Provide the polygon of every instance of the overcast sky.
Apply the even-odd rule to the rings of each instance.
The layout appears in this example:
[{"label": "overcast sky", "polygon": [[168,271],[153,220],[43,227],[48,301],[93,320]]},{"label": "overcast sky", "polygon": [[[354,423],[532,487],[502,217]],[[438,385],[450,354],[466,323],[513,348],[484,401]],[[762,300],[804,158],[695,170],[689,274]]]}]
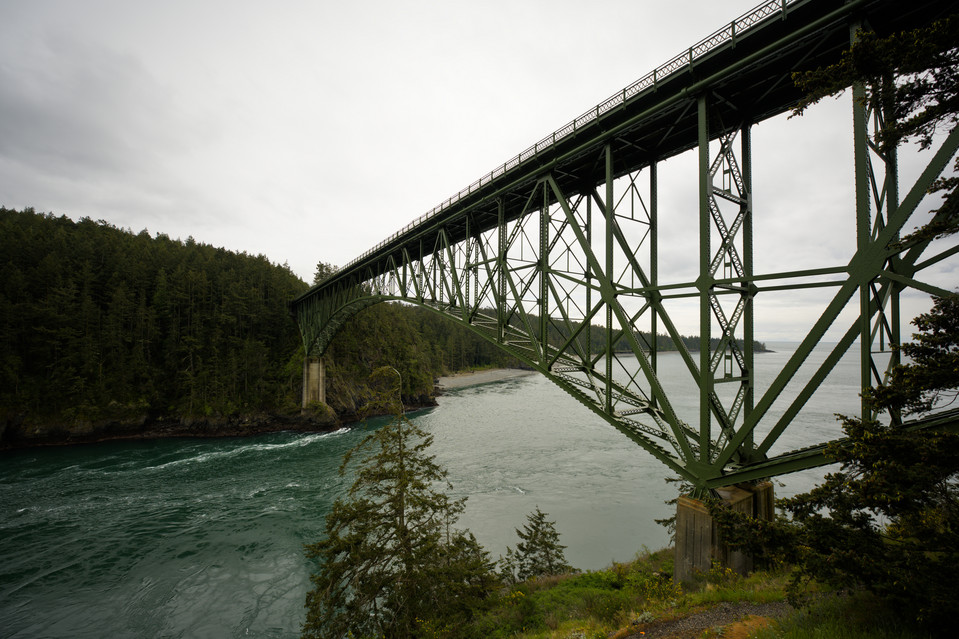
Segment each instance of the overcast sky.
[{"label": "overcast sky", "polygon": [[[106,220],[119,227],[197,241],[269,257],[310,282],[317,260],[342,265],[493,168],[752,7],[758,0],[603,1],[590,4],[570,0],[410,1],[202,1],[4,0],[0,5],[0,205]],[[849,101],[830,101],[803,119],[780,119],[755,127],[757,271],[847,263],[854,230],[850,200],[852,173]],[[801,338],[825,300],[820,293],[804,302],[771,296],[757,326],[758,338]],[[680,159],[662,170],[662,214],[695,214],[696,180]],[[688,263],[688,245],[668,235],[687,233],[688,225],[663,223],[662,260]],[[939,284],[954,288],[955,272],[944,265]],[[762,242],[778,234],[789,242]],[[902,184],[911,174],[905,158]]]}]

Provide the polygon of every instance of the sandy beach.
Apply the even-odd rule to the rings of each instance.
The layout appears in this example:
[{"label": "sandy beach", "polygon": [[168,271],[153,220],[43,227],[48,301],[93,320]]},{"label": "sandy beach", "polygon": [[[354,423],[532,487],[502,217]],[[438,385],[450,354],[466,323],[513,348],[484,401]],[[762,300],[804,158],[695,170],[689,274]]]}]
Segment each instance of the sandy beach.
[{"label": "sandy beach", "polygon": [[440,389],[447,390],[489,383],[534,374],[535,371],[519,369],[503,368],[505,369],[494,369],[471,372],[463,372],[450,376],[440,377],[436,385]]}]

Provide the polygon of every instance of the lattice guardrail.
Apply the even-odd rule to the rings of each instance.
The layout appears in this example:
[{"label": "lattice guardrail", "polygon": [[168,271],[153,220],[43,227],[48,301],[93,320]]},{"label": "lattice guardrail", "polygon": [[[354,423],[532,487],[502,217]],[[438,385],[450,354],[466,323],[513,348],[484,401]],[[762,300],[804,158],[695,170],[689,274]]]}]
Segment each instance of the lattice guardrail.
[{"label": "lattice guardrail", "polygon": [[521,165],[534,156],[597,119],[602,115],[647,91],[653,89],[664,79],[688,67],[714,49],[729,42],[733,42],[744,32],[775,15],[785,16],[789,6],[802,0],[769,0],[722,28],[599,104],[528,148],[518,155],[471,184],[393,234],[339,270],[344,271],[359,263],[399,237],[436,216],[476,190]]}]

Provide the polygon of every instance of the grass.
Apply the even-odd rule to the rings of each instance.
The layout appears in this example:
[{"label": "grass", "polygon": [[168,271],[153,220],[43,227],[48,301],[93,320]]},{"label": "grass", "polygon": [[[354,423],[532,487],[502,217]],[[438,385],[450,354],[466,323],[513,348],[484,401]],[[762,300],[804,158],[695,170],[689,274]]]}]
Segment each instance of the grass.
[{"label": "grass", "polygon": [[518,584],[500,597],[501,598],[472,624],[477,636],[496,638],[547,639],[624,637],[636,630],[638,623],[685,615],[724,601],[766,602],[784,600],[787,578],[785,574],[757,573],[744,579],[729,571],[713,570],[687,590],[672,583],[673,562],[672,549],[640,554],[633,562],[615,563],[605,570],[534,580]]},{"label": "grass", "polygon": [[654,602],[676,597],[682,593],[671,582],[672,566],[671,552],[661,551],[645,555],[627,564],[613,564],[607,570],[533,580],[518,584],[505,593],[491,608],[474,622],[477,636],[496,638],[517,637],[525,638],[581,635],[590,638],[600,635],[605,638],[609,632],[623,623],[634,610],[642,611]]},{"label": "grass", "polygon": [[[746,578],[716,567],[683,588],[672,584],[672,549],[644,553],[631,562],[614,564],[604,570],[533,580],[516,585],[503,593],[471,623],[466,636],[499,639],[622,639],[640,631],[643,623],[685,617],[726,602],[770,603],[786,600],[790,576],[788,569],[757,571]],[[769,623],[763,618],[710,629],[703,633],[702,638],[816,639],[930,639],[891,617],[891,611],[863,595],[847,597],[814,589],[809,593],[816,598],[814,604],[802,608],[787,618]]]},{"label": "grass", "polygon": [[832,593],[767,628],[761,629],[752,635],[752,639],[930,639],[931,635],[925,634],[901,618],[894,615],[887,605],[864,593],[848,596],[842,596]]}]

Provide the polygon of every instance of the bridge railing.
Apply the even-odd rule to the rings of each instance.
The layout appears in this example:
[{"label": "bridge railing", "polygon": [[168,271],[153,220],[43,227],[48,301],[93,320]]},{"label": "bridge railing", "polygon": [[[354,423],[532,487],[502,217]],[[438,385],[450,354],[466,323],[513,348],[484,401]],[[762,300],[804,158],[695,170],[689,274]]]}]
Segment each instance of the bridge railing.
[{"label": "bridge railing", "polygon": [[350,269],[398,238],[454,205],[475,191],[522,164],[542,151],[594,121],[604,114],[647,91],[655,89],[659,83],[668,77],[689,67],[697,60],[728,42],[734,43],[741,34],[772,16],[779,15],[785,17],[788,7],[804,0],[768,0],[674,57],[667,62],[544,138],[441,203],[393,234],[340,269],[340,272]]}]

